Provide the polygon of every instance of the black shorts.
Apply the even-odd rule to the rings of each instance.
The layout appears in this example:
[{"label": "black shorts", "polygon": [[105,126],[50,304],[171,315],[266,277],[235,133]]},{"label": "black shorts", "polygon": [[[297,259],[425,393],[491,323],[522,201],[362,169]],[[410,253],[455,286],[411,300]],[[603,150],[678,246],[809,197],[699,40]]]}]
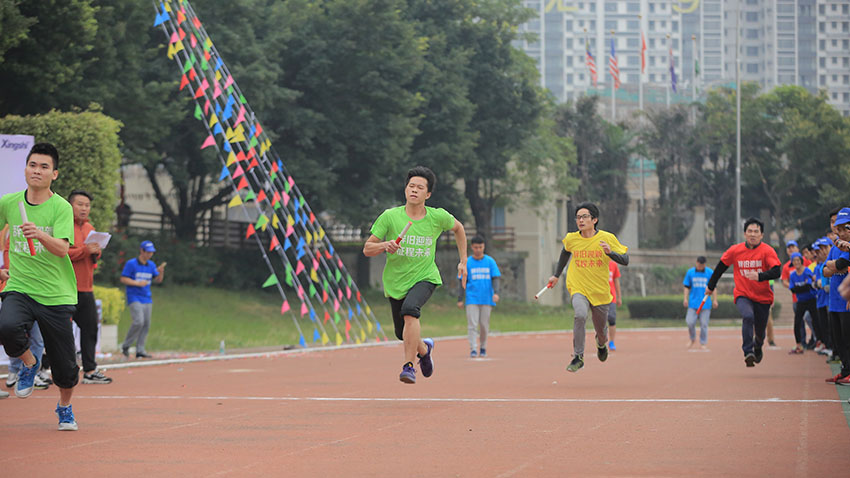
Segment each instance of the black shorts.
[{"label": "black shorts", "polygon": [[422,281],[417,283],[411,288],[403,299],[388,298],[391,306],[396,338],[403,341],[404,317],[409,315],[414,317],[419,318],[421,314],[421,309],[436,289],[437,285],[426,281]]},{"label": "black shorts", "polygon": [[73,333],[71,318],[77,308],[73,305],[44,306],[27,295],[17,292],[7,292],[0,294],[3,303],[0,309],[0,342],[10,357],[19,357],[25,353],[29,346],[28,331],[34,322],[38,322],[44,341],[45,347],[51,355],[51,370],[54,383],[61,388],[72,388],[77,384],[79,377],[79,368],[76,361],[76,348]]}]

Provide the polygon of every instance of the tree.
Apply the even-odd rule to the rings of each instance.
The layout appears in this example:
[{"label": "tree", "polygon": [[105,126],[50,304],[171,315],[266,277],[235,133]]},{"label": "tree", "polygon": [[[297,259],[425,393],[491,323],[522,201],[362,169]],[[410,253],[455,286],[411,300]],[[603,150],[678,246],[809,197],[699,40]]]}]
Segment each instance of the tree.
[{"label": "tree", "polygon": [[35,23],[35,19],[24,16],[21,12],[19,6],[21,0],[0,0],[0,64],[3,63],[5,52],[16,46],[25,39],[31,25]]},{"label": "tree", "polygon": [[578,202],[591,201],[599,205],[600,209],[605,212],[607,230],[618,232],[624,222],[629,203],[629,199],[626,185],[629,160],[635,149],[633,134],[622,126],[610,124],[601,118],[597,112],[598,96],[584,96],[573,102],[569,102],[558,107],[555,118],[559,134],[573,139],[576,151],[576,175],[578,182],[577,190],[573,196]]}]

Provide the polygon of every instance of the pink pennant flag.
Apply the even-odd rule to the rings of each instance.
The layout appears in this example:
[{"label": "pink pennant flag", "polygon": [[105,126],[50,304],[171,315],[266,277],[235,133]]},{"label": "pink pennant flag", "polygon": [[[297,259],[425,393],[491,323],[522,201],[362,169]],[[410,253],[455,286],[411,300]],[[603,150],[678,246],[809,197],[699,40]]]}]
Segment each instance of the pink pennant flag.
[{"label": "pink pennant flag", "polygon": [[246,112],[246,109],[244,105],[242,105],[236,120],[234,124],[238,124],[244,121],[245,116]]},{"label": "pink pennant flag", "polygon": [[334,303],[334,311],[337,312],[339,310],[340,306],[340,304],[338,300],[335,300]]},{"label": "pink pennant flag", "polygon": [[237,167],[232,176],[234,179],[244,174],[244,172],[240,165],[237,165]]},{"label": "pink pennant flag", "polygon": [[301,306],[301,310],[300,312],[302,316],[307,315],[309,311],[307,307],[306,303],[302,302]]},{"label": "pink pennant flag", "polygon": [[294,180],[290,175],[288,178],[288,182],[290,186],[290,187],[294,187]]},{"label": "pink pennant flag", "polygon": [[[206,101],[204,107],[204,111],[205,115],[208,114],[210,107],[211,104],[209,99],[206,99]],[[192,71],[194,71],[193,69]]]},{"label": "pink pennant flag", "polygon": [[283,314],[290,310],[290,306],[287,300],[285,300],[282,305],[281,310],[281,314]]},{"label": "pink pennant flag", "polygon": [[312,264],[312,269],[318,271],[319,263],[317,260],[313,259]]},{"label": "pink pennant flag", "polygon": [[170,39],[169,43],[171,44],[175,43],[179,40],[177,32],[175,31],[170,38]]},{"label": "pink pennant flag", "polygon": [[222,91],[217,82],[216,82],[214,86],[214,90],[213,97],[214,99],[219,97],[222,93]]},{"label": "pink pennant flag", "polygon": [[300,284],[297,290],[297,294],[300,300],[301,299],[303,302],[304,294],[303,285],[302,287]]},{"label": "pink pennant flag", "polygon": [[338,266],[341,270],[343,268],[343,264],[340,258],[337,258],[338,262]]},{"label": "pink pennant flag", "polygon": [[294,227],[291,225],[289,225],[286,230],[285,235],[285,237],[288,237],[294,233]]},{"label": "pink pennant flag", "polygon": [[346,298],[349,299],[351,298],[351,290],[347,285],[346,287]]},{"label": "pink pennant flag", "polygon": [[200,148],[200,149],[204,149],[210,146],[212,146],[216,144],[213,135],[211,135],[213,134],[209,135]]},{"label": "pink pennant flag", "polygon": [[298,275],[305,271],[305,267],[303,263],[304,262],[298,261],[295,272],[296,275]]},{"label": "pink pennant flag", "polygon": [[233,80],[232,75],[228,75],[228,76],[223,86],[224,89],[226,89],[231,85],[233,84]]},{"label": "pink pennant flag", "polygon": [[337,293],[338,299],[338,300],[342,300],[342,290],[340,289],[338,289],[338,295]]},{"label": "pink pennant flag", "polygon": [[191,35],[190,33],[190,43],[192,48],[195,48],[197,45],[197,40],[193,32]]},{"label": "pink pennant flag", "polygon": [[290,195],[284,192],[283,195],[283,204],[285,207],[288,203],[290,199]]}]

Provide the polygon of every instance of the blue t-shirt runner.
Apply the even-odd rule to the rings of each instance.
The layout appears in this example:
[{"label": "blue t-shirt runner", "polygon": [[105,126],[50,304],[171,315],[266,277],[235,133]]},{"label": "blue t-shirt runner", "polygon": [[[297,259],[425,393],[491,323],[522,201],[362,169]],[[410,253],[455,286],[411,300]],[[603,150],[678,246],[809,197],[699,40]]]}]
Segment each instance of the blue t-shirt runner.
[{"label": "blue t-shirt runner", "polygon": [[[697,271],[694,266],[687,271],[683,281],[683,286],[690,288],[688,300],[688,307],[695,310],[698,309],[702,300],[705,295],[705,292],[708,281],[713,273],[713,269],[707,267],[702,271]],[[708,296],[702,310],[711,310],[712,304],[712,298]]]},{"label": "blue t-shirt runner", "polygon": [[498,267],[494,259],[490,256],[485,254],[480,260],[474,258],[474,256],[469,256],[467,263],[467,286],[465,292],[466,305],[486,305],[495,306],[493,299],[494,292],[492,279],[501,275]]},{"label": "blue t-shirt runner", "polygon": [[144,304],[152,303],[152,297],[150,285],[154,278],[156,278],[159,274],[156,264],[151,260],[146,261],[143,265],[136,257],[127,261],[121,275],[134,280],[139,280],[148,281],[144,287],[127,285],[126,288],[127,304],[138,302]]}]

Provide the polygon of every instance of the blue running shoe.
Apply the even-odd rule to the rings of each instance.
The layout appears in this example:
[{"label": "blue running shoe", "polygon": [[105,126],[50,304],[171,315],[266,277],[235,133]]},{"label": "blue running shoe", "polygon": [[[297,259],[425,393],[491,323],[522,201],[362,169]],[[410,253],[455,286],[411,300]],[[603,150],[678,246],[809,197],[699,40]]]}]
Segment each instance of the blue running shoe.
[{"label": "blue running shoe", "polygon": [[415,384],[416,378],[415,374],[415,370],[412,362],[408,362],[403,366],[403,370],[399,377],[400,381],[410,384]]},{"label": "blue running shoe", "polygon": [[431,338],[427,338],[422,340],[426,345],[428,350],[426,354],[420,358],[419,365],[420,365],[420,369],[424,377],[429,377],[432,375],[434,367],[432,355],[433,350],[434,346],[434,340]]},{"label": "blue running shoe", "polygon": [[31,395],[34,387],[34,382],[40,368],[41,362],[38,358],[36,364],[32,367],[21,366],[22,367],[18,375],[18,379],[15,390],[15,395],[19,398],[26,398]]},{"label": "blue running shoe", "polygon": [[70,404],[66,407],[61,407],[57,402],[56,414],[59,419],[58,430],[63,431],[77,431],[78,427]]},{"label": "blue running shoe", "polygon": [[482,357],[487,357],[486,349],[482,348],[481,348],[479,352],[479,356]]},{"label": "blue running shoe", "polygon": [[473,349],[473,350],[470,351],[470,358],[476,358],[478,356],[477,351]]},{"label": "blue running shoe", "polygon": [[614,341],[612,340],[613,341],[609,341],[609,343],[608,347],[610,351],[616,351],[616,347]]}]

